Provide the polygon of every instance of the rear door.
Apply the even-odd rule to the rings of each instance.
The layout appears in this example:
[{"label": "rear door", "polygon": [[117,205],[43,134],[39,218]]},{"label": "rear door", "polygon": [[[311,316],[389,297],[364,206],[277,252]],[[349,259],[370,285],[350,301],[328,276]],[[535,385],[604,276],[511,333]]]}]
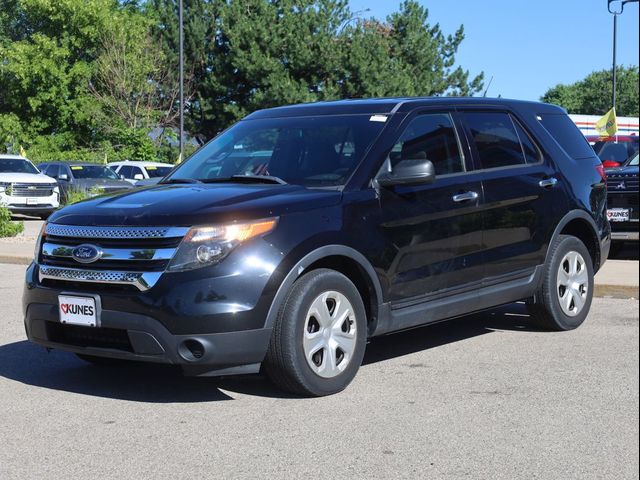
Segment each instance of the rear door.
[{"label": "rear door", "polygon": [[555,227],[557,214],[565,209],[560,183],[562,179],[557,173],[550,159],[535,142],[532,136],[513,113],[505,110],[467,109],[459,112],[477,167],[482,175],[484,199],[483,212],[483,243],[485,267],[484,285],[492,285],[530,275],[536,266],[544,263],[547,247],[547,240]]},{"label": "rear door", "polygon": [[478,175],[474,174],[459,135],[451,112],[427,110],[415,113],[405,122],[383,168],[391,167],[404,158],[426,158],[434,164],[436,175],[435,183],[411,186],[403,185],[380,189],[381,222],[379,226],[384,242],[383,264],[388,284],[389,299],[394,309],[421,303],[439,296],[478,289],[483,277],[482,248],[481,183]]}]

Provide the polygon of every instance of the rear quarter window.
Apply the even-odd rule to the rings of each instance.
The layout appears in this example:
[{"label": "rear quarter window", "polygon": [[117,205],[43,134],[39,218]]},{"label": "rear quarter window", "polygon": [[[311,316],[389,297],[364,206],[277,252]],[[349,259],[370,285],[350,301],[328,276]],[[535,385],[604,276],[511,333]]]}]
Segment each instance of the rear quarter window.
[{"label": "rear quarter window", "polygon": [[578,128],[566,114],[552,114],[546,113],[544,114],[538,114],[538,119],[542,125],[565,151],[570,156],[575,159],[594,158],[594,151]]}]

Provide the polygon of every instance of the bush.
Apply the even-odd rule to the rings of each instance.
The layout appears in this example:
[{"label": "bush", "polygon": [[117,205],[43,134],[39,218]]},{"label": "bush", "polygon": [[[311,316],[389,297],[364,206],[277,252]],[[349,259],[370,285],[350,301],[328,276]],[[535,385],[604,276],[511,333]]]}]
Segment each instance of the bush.
[{"label": "bush", "polygon": [[89,191],[85,189],[70,188],[66,193],[64,201],[64,205],[70,205],[79,202],[88,198],[91,196]]},{"label": "bush", "polygon": [[22,221],[16,222],[11,221],[10,211],[4,207],[0,207],[0,237],[11,237],[15,236],[20,233],[24,230],[24,224]]}]

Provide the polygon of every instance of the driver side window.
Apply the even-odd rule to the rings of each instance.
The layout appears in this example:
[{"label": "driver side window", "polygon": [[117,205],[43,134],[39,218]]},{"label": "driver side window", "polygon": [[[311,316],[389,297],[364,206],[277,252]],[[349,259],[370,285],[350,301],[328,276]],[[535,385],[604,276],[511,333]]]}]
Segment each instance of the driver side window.
[{"label": "driver side window", "polygon": [[390,153],[389,158],[392,168],[402,160],[430,160],[434,165],[436,176],[448,175],[465,171],[463,158],[461,154],[458,139],[454,125],[450,115],[446,113],[420,114],[413,119],[406,128]]}]

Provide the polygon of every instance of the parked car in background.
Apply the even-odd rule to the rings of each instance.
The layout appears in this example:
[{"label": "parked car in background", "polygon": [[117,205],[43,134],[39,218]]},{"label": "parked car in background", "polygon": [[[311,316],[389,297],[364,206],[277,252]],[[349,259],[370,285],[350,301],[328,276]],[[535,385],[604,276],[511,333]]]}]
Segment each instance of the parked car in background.
[{"label": "parked car in background", "polygon": [[635,135],[621,135],[617,136],[605,137],[592,136],[588,136],[587,139],[592,146],[594,150],[601,160],[605,168],[619,167],[632,158],[639,150],[639,137]]},{"label": "parked car in background", "polygon": [[43,174],[27,159],[21,156],[2,154],[0,158],[0,205],[9,209],[11,213],[37,216],[44,219],[59,207],[60,197],[60,191],[55,180]]},{"label": "parked car in background", "polygon": [[122,179],[107,166],[93,163],[71,162],[59,162],[45,162],[40,165],[44,173],[57,181],[63,202],[66,201],[68,192],[72,190],[77,190],[95,194],[110,193],[121,190],[134,188],[130,183]]},{"label": "parked car in background", "polygon": [[618,251],[625,241],[639,241],[639,215],[640,211],[639,198],[639,153],[635,155],[618,166],[606,169],[608,192],[608,216],[611,223],[613,245],[612,246],[613,252]]},{"label": "parked car in background", "polygon": [[170,173],[174,165],[166,163],[141,161],[123,161],[121,162],[114,162],[107,165],[111,169],[125,180],[132,184],[137,185],[139,181],[145,184],[153,184],[158,182],[164,177]]},{"label": "parked car in background", "polygon": [[[212,376],[264,372],[280,387],[302,395],[328,395],[344,389],[355,376],[363,359],[368,338],[431,323],[524,299],[530,308],[531,322],[552,330],[577,329],[588,316],[594,289],[594,275],[606,260],[611,240],[606,210],[606,177],[600,160],[562,108],[546,104],[495,99],[442,97],[335,101],[283,107],[254,112],[200,149],[156,186],[97,198],[66,207],[52,216],[41,234],[34,261],[26,270],[23,309],[28,339],[44,347],[71,351],[93,364],[125,359],[181,365],[188,375]],[[572,361],[560,352],[557,361],[570,367]]]}]

